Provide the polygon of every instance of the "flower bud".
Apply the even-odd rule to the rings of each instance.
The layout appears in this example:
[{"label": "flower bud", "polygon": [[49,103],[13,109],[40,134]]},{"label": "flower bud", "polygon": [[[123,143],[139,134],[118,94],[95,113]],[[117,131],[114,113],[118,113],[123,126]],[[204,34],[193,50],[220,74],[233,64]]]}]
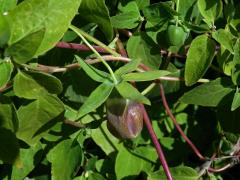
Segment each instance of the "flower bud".
[{"label": "flower bud", "polygon": [[107,114],[107,127],[111,134],[120,139],[129,139],[137,137],[141,131],[143,127],[143,115],[142,113],[140,104],[138,102],[130,100],[131,99],[117,98],[111,98],[106,101]]}]

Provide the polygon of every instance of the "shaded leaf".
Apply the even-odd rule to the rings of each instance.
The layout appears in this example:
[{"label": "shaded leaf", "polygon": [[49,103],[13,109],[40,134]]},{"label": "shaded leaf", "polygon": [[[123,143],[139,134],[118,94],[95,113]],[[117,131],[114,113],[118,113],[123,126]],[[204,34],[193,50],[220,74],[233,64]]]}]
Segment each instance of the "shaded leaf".
[{"label": "shaded leaf", "polygon": [[233,111],[237,109],[240,105],[240,94],[239,90],[237,90],[234,95],[231,107],[231,111]]},{"label": "shaded leaf", "polygon": [[128,81],[149,81],[157,79],[163,76],[169,75],[171,72],[163,70],[154,70],[152,71],[143,72],[137,73],[130,73],[123,75],[123,80]]},{"label": "shaded leaf", "polygon": [[75,56],[78,62],[83,69],[89,77],[90,77],[94,80],[98,82],[103,82],[107,80],[108,79],[110,79],[110,75],[107,73],[103,71],[99,70],[88,64],[78,56]]},{"label": "shaded leaf", "polygon": [[144,96],[135,88],[130,84],[126,82],[122,82],[117,85],[116,86],[117,91],[118,91],[121,96],[127,99],[129,99],[142,103],[149,105],[152,103]]},{"label": "shaded leaf", "polygon": [[[7,16],[2,15],[2,13],[0,13],[0,47],[5,46],[3,45],[7,44],[8,41],[10,37],[11,32],[9,23],[6,17]],[[1,5],[2,5],[0,0],[0,7],[1,9]],[[7,2],[2,2],[3,4]]]},{"label": "shaded leaf", "polygon": [[56,97],[52,95],[47,95],[43,96],[43,95],[38,98],[38,99],[31,102],[25,105],[22,105],[18,110],[19,125],[19,129],[17,133],[17,137],[30,145],[32,145],[36,144],[43,135],[43,132],[46,132],[55,122],[54,120],[63,113],[64,109],[64,107],[61,101]]},{"label": "shaded leaf", "polygon": [[89,22],[93,22],[99,25],[99,27],[105,35],[108,40],[110,41],[113,37],[113,28],[111,23],[108,9],[105,4],[105,1],[103,0],[82,0],[79,10],[80,13],[83,14],[81,18],[83,18],[89,21]]},{"label": "shaded leaf", "polygon": [[47,155],[47,159],[51,162],[51,179],[56,180],[61,180],[72,179],[74,173],[81,164],[83,158],[83,154],[82,149],[79,143],[75,140],[69,139],[67,139],[62,141],[58,144],[52,149],[50,151]]},{"label": "shaded leaf", "polygon": [[189,49],[187,56],[185,68],[185,73],[184,75],[185,79],[185,83],[188,87],[196,83],[205,73],[212,62],[215,52],[215,44],[213,40],[209,39],[207,35],[200,35],[193,40]]},{"label": "shaded leaf", "polygon": [[105,102],[109,95],[110,95],[113,88],[113,84],[103,83],[97,87],[90,95],[88,98],[80,108],[78,112],[78,114],[77,119],[78,119],[90,112],[94,111],[97,108]]},{"label": "shaded leaf", "polygon": [[60,81],[55,77],[49,74],[38,72],[22,71],[18,71],[18,72],[14,79],[13,89],[15,93],[18,97],[22,97],[28,99],[35,99],[45,94],[51,93],[53,94],[57,94],[61,93],[62,89],[62,85]]},{"label": "shaded leaf", "polygon": [[234,90],[234,86],[229,79],[225,78],[219,78],[217,79],[212,81],[208,83],[203,84],[189,91],[183,95],[180,99],[181,102],[188,104],[194,104],[204,106],[216,107],[217,106],[221,104],[219,103],[226,103],[224,99]]},{"label": "shaded leaf", "polygon": [[11,74],[13,70],[13,63],[12,65],[11,61],[0,61],[0,75],[1,73],[0,78],[0,88],[5,86],[10,79],[11,78]]}]

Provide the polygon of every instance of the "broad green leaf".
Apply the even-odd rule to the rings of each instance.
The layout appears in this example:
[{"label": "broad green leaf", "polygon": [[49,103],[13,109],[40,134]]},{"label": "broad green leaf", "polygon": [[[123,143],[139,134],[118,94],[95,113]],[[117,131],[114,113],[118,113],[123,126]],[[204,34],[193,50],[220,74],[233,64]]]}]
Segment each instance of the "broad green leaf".
[{"label": "broad green leaf", "polygon": [[19,4],[16,8],[9,12],[8,16],[11,27],[11,37],[8,44],[11,45],[17,42],[28,35],[40,29],[45,28],[45,32],[43,40],[35,55],[36,56],[40,55],[44,53],[50,49],[54,47],[54,46],[63,36],[71,22],[71,21],[77,12],[79,6],[82,0],[66,0],[62,1],[50,0],[25,0]]},{"label": "broad green leaf", "polygon": [[185,76],[185,85],[190,86],[194,84],[204,75],[208,68],[211,64],[215,54],[215,44],[213,40],[209,39],[207,35],[201,35],[197,37],[192,41],[192,42],[187,55],[184,78]]},{"label": "broad green leaf", "polygon": [[77,171],[81,164],[82,163],[83,155],[82,149],[79,143],[75,140],[69,139],[67,139],[62,141],[51,149],[47,156],[48,161],[51,162],[51,179],[54,180],[64,180],[71,179],[73,178],[73,174]]},{"label": "broad green leaf", "polygon": [[[0,13],[0,47],[5,46],[3,45],[7,44],[8,41],[10,37],[11,32],[10,28],[9,23],[6,17]],[[0,2],[0,7],[1,5],[1,0]]]},{"label": "broad green leaf", "polygon": [[121,77],[121,76],[125,74],[133,71],[136,70],[141,61],[141,59],[139,58],[137,59],[132,60],[126,64],[122,66],[118,69],[116,70],[114,74],[117,76]]},{"label": "broad green leaf", "polygon": [[123,75],[123,80],[126,81],[149,81],[157,79],[163,76],[169,75],[171,72],[163,70],[152,70],[154,71],[149,71],[137,73],[130,73]]},{"label": "broad green leaf", "polygon": [[153,40],[148,37],[147,34],[143,33],[140,33],[142,34],[132,36],[128,41],[127,46],[127,51],[130,58],[135,59],[140,59],[142,63],[153,69],[158,69],[161,62],[161,54],[160,56],[158,45],[153,42]]},{"label": "broad green leaf", "polygon": [[193,10],[195,6],[195,4],[197,0],[186,0],[182,1],[179,1],[178,13],[186,20],[190,20],[190,18],[191,18],[193,14]]},{"label": "broad green leaf", "polygon": [[17,165],[13,166],[11,177],[11,180],[21,180],[25,178],[37,165],[42,159],[43,151],[41,151],[42,149],[41,144],[37,144],[36,146],[31,147],[27,149],[20,149],[20,151],[19,158],[15,164],[17,163]]},{"label": "broad green leaf", "polygon": [[5,96],[0,95],[0,126],[1,128],[5,128],[11,130],[12,132],[16,132],[18,128],[18,120],[16,110],[10,98],[9,98]]},{"label": "broad green leaf", "polygon": [[227,103],[225,98],[232,92],[234,91],[234,86],[230,81],[229,79],[225,78],[219,78],[217,79],[212,81],[208,83],[203,84],[196,87],[183,95],[180,99],[181,102],[188,104],[194,104],[198,105],[205,106],[215,107],[222,104]]},{"label": "broad green leaf", "polygon": [[234,95],[234,96],[231,107],[231,111],[233,111],[237,109],[240,105],[240,94],[239,90],[237,90]]},{"label": "broad green leaf", "polygon": [[18,72],[14,79],[13,89],[16,96],[21,97],[28,99],[35,99],[45,94],[51,93],[53,94],[57,94],[61,93],[62,89],[62,85],[60,81],[55,77],[49,74],[38,72],[22,71],[18,71]]},{"label": "broad green leaf", "polygon": [[14,163],[17,158],[19,154],[19,149],[18,138],[17,140],[16,136],[11,130],[4,128],[1,127],[0,130],[0,160],[1,160],[6,163],[10,164]]},{"label": "broad green leaf", "polygon": [[149,105],[152,103],[135,88],[130,84],[126,82],[122,82],[117,85],[116,86],[117,91],[118,91],[121,96],[127,99],[131,99],[136,101],[142,103]]},{"label": "broad green leaf", "polygon": [[83,18],[89,21],[89,22],[93,22],[96,23],[109,41],[113,38],[113,28],[110,19],[109,12],[104,0],[82,0],[82,2],[80,6],[79,11],[82,15],[81,18]]},{"label": "broad green leaf", "polygon": [[26,63],[34,57],[42,41],[45,33],[45,29],[42,29],[35,32],[29,34],[20,40],[11,45],[6,49],[6,53],[10,56],[13,57],[14,61],[20,64]]},{"label": "broad green leaf", "polygon": [[153,162],[157,159],[157,155],[153,150],[152,152],[153,148],[149,149],[146,147],[145,148],[141,147],[132,152],[124,147],[122,147],[119,151],[116,158],[115,165],[115,174],[116,172],[117,179],[124,179],[124,177],[133,176],[133,175],[137,175],[142,171],[149,171],[151,168],[151,162]]},{"label": "broad green leaf", "polygon": [[103,71],[99,70],[88,64],[78,56],[75,56],[75,57],[80,65],[89,77],[90,77],[94,80],[98,82],[103,82],[107,80],[108,79],[110,79],[110,75],[107,73]]},{"label": "broad green leaf", "polygon": [[14,8],[17,4],[17,0],[0,0],[0,11],[2,15],[3,13],[8,11]]},{"label": "broad green leaf", "polygon": [[141,17],[137,3],[134,1],[130,1],[124,6],[120,6],[119,11],[120,9],[120,13],[116,15],[111,17],[111,21],[113,25],[114,28],[125,29],[131,29],[137,27],[141,19]]},{"label": "broad green leaf", "polygon": [[234,41],[233,43],[234,36],[231,34],[232,33],[224,29],[218,29],[217,31],[213,32],[213,34],[212,35],[215,40],[222,46],[228,50],[232,53],[234,52],[234,43],[233,45]]},{"label": "broad green leaf", "polygon": [[137,4],[139,9],[141,10],[150,5],[150,0],[135,0],[135,1]]},{"label": "broad green leaf", "polygon": [[0,61],[0,88],[5,86],[10,79],[11,78],[11,74],[13,70],[13,63],[12,65],[11,61]]},{"label": "broad green leaf", "polygon": [[91,130],[91,136],[94,142],[104,151],[106,155],[108,155],[113,152],[118,150],[120,145],[119,142],[119,140],[112,135],[108,130],[107,128],[106,121],[104,121],[98,128],[94,129]]},{"label": "broad green leaf", "polygon": [[218,52],[217,56],[217,60],[224,73],[228,76],[231,76],[233,67],[234,67],[234,63],[233,61],[234,55],[230,53],[227,49],[222,46],[221,47]]},{"label": "broad green leaf", "polygon": [[[170,171],[173,177],[173,179],[180,180],[198,180],[198,172],[195,170],[189,167],[183,166],[179,166],[181,167],[170,168]],[[167,178],[164,171],[163,170],[159,170],[159,171],[154,172],[150,174],[149,173],[148,179],[151,180],[159,180],[159,179],[163,180],[167,180]]]},{"label": "broad green leaf", "polygon": [[103,83],[97,87],[90,95],[88,98],[80,108],[78,112],[78,114],[77,119],[78,119],[90,112],[94,111],[97,108],[105,102],[109,95],[110,95],[113,88],[113,85],[108,83]]},{"label": "broad green leaf", "polygon": [[233,83],[237,85],[240,85],[240,39],[238,39],[235,44],[234,49],[233,64],[233,68],[231,70],[231,75]]},{"label": "broad green leaf", "polygon": [[198,8],[201,14],[205,19],[208,24],[208,25],[212,26],[214,23],[214,22],[220,15],[222,13],[223,5],[221,0],[198,0]]},{"label": "broad green leaf", "polygon": [[64,111],[64,107],[61,101],[56,97],[52,95],[42,95],[36,100],[32,101],[26,105],[22,105],[18,110],[19,125],[19,129],[17,133],[17,137],[30,145],[32,145],[36,144],[43,135],[43,132],[46,132],[63,112]]}]

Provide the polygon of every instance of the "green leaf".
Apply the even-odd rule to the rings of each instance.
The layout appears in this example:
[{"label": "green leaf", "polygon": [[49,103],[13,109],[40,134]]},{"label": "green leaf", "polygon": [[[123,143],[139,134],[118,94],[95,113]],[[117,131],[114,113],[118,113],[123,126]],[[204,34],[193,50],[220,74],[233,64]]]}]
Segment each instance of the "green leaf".
[{"label": "green leaf", "polygon": [[114,86],[112,85],[114,84],[105,83],[103,83],[97,87],[90,95],[88,98],[80,108],[78,112],[78,114],[77,119],[78,119],[90,112],[94,111],[97,108],[104,103],[110,94]]},{"label": "green leaf", "polygon": [[197,37],[196,37],[192,42],[188,52],[186,61],[185,72],[184,77],[185,75],[185,83],[188,87],[196,83],[205,73],[212,62],[213,59],[215,54],[215,44],[213,40],[209,39],[207,35],[201,35]]},{"label": "green leaf", "polygon": [[123,66],[122,66],[118,69],[116,70],[114,74],[117,76],[121,77],[121,76],[125,74],[133,71],[137,69],[138,65],[141,63],[141,59],[139,58],[135,59],[134,59],[129,62]]},{"label": "green leaf", "polygon": [[71,179],[73,178],[73,174],[77,171],[81,164],[82,163],[83,155],[82,149],[79,143],[75,140],[69,139],[67,139],[62,141],[58,144],[52,149],[50,151],[47,155],[47,157],[48,161],[52,163],[51,170],[51,179],[56,180],[62,180]]},{"label": "green leaf", "polygon": [[[1,14],[0,15],[0,47],[2,47],[6,44],[7,44],[8,41],[10,37],[11,32],[8,20],[7,20],[6,16],[5,16]],[[0,2],[1,3],[1,0]],[[1,4],[0,5],[1,7]]]},{"label": "green leaf", "polygon": [[13,63],[12,65],[11,61],[0,61],[0,75],[1,73],[0,78],[0,88],[5,86],[7,84],[11,77],[11,74],[13,70]]},{"label": "green leaf", "polygon": [[35,167],[42,159],[43,151],[41,151],[42,149],[41,144],[37,144],[36,146],[31,147],[27,149],[20,149],[20,151],[19,158],[15,164],[12,168],[11,180],[21,180],[25,178]]},{"label": "green leaf", "polygon": [[238,39],[235,44],[234,49],[233,64],[233,66],[231,70],[231,75],[233,83],[237,85],[240,85],[240,39]]},{"label": "green leaf", "polygon": [[131,29],[137,27],[141,19],[141,16],[138,7],[137,3],[134,1],[130,1],[124,6],[120,6],[120,13],[116,15],[111,17],[111,21],[113,25],[114,28],[125,29]]},{"label": "green leaf", "polygon": [[0,0],[0,11],[2,15],[3,13],[8,11],[14,8],[17,4],[17,0]]},{"label": "green leaf", "polygon": [[94,142],[104,151],[106,155],[108,155],[113,152],[119,149],[120,143],[119,145],[119,140],[112,135],[108,130],[107,128],[106,121],[105,121],[101,123],[101,124],[98,128],[94,129],[91,130],[91,136]]},{"label": "green leaf", "polygon": [[35,0],[25,0],[19,4],[16,8],[9,12],[8,16],[11,27],[11,37],[8,43],[10,45],[14,44],[28,35],[40,29],[45,28],[45,32],[43,40],[35,55],[36,56],[40,55],[44,53],[55,46],[55,45],[63,36],[71,22],[71,21],[77,12],[79,6],[82,0],[67,0],[63,1],[49,0],[41,0],[43,1]]},{"label": "green leaf", "polygon": [[97,24],[101,30],[105,35],[109,41],[113,38],[113,28],[110,19],[109,12],[104,0],[82,0],[81,7],[80,5],[79,11],[82,15],[81,18],[83,18],[89,21],[89,22],[93,22]]},{"label": "green leaf", "polygon": [[221,0],[198,0],[198,8],[201,14],[205,19],[208,24],[208,25],[212,26],[214,23],[214,22],[220,15],[222,13],[223,5]]},{"label": "green leaf", "polygon": [[118,180],[119,179],[124,179],[124,177],[133,176],[133,175],[137,175],[142,171],[148,171],[150,168],[151,170],[151,163],[149,162],[155,161],[157,158],[157,156],[153,149],[148,149],[147,147],[143,148],[140,147],[133,152],[132,152],[124,147],[122,147],[119,151],[116,158],[115,167],[115,172]]},{"label": "green leaf", "polygon": [[234,65],[233,58],[234,58],[233,54],[232,54],[226,49],[222,46],[221,47],[218,52],[217,56],[217,60],[224,73],[228,76],[231,76],[232,72],[233,67],[234,69]]},{"label": "green leaf", "polygon": [[144,96],[135,88],[130,84],[126,82],[122,82],[117,85],[116,86],[117,91],[118,91],[121,96],[127,99],[135,100],[135,101],[149,105],[152,103]]},{"label": "green leaf", "polygon": [[163,70],[154,70],[152,71],[143,72],[137,73],[130,73],[123,75],[123,80],[126,81],[151,81],[159,78],[163,76],[169,75],[171,72]]},{"label": "green leaf", "polygon": [[28,99],[35,99],[45,94],[51,93],[53,94],[57,94],[61,93],[62,89],[62,85],[60,81],[55,77],[49,74],[38,72],[22,71],[18,71],[18,72],[14,79],[13,89],[16,96],[21,97]]},{"label": "green leaf", "polygon": [[197,87],[196,87],[183,95],[180,99],[181,102],[188,104],[194,104],[198,105],[205,106],[215,107],[223,103],[227,103],[226,99],[231,92],[233,92],[234,85],[226,78],[219,78],[217,79],[212,81],[208,83],[203,84]]},{"label": "green leaf", "polygon": [[[179,180],[199,180],[197,171],[189,167],[183,166],[179,166],[181,167],[170,168],[170,171],[174,179]],[[163,180],[167,180],[167,178],[164,171],[163,170],[159,170],[159,171],[154,172],[150,174],[149,175],[148,179],[151,180],[159,180],[159,179]]]},{"label": "green leaf", "polygon": [[237,90],[236,92],[235,92],[231,107],[231,111],[233,111],[237,109],[240,105],[240,93],[238,89]]},{"label": "green leaf", "polygon": [[18,110],[19,125],[19,129],[17,133],[17,137],[30,145],[32,145],[36,144],[43,135],[43,132],[47,131],[53,124],[57,119],[63,112],[64,111],[64,107],[61,101],[56,97],[52,95],[42,95],[36,100],[32,101],[26,105],[22,105]]},{"label": "green leaf", "polygon": [[45,29],[42,29],[35,32],[29,34],[20,40],[9,46],[6,50],[6,52],[8,55],[13,57],[14,61],[20,64],[26,63],[34,57],[42,41],[45,33]]},{"label": "green leaf", "polygon": [[12,132],[16,132],[18,128],[18,120],[16,111],[15,107],[12,102],[11,99],[5,96],[0,95],[0,127],[8,129],[12,131]]},{"label": "green leaf", "polygon": [[127,51],[130,58],[135,59],[141,59],[141,63],[142,63],[153,69],[158,69],[161,62],[161,54],[160,56],[158,45],[153,42],[153,40],[148,37],[145,33],[140,33],[142,34],[132,36],[128,41],[127,44]]},{"label": "green leaf", "polygon": [[75,57],[80,65],[89,77],[90,77],[94,80],[98,82],[103,82],[107,80],[108,79],[110,79],[110,75],[107,73],[103,71],[99,70],[88,64],[78,56],[75,56]]},{"label": "green leaf", "polygon": [[234,36],[231,34],[232,33],[224,29],[218,29],[217,31],[213,32],[213,34],[212,35],[215,40],[222,46],[228,50],[232,53],[234,52],[234,43],[233,45],[234,41],[233,43]]},{"label": "green leaf", "polygon": [[13,163],[14,163],[17,158],[19,154],[19,147],[20,149],[18,142],[18,138],[17,140],[16,136],[11,130],[4,128],[1,127],[0,130],[0,158],[3,162],[12,164]]}]

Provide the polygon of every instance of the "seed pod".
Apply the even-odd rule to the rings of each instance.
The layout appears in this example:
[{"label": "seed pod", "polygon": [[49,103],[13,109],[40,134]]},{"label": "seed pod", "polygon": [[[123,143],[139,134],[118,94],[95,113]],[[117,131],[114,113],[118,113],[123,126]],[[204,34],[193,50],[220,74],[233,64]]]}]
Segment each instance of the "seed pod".
[{"label": "seed pod", "polygon": [[137,137],[140,133],[143,127],[143,116],[140,105],[139,103],[128,99],[120,98],[111,98],[106,102],[107,114],[107,127],[111,134],[120,139],[129,139]]}]

